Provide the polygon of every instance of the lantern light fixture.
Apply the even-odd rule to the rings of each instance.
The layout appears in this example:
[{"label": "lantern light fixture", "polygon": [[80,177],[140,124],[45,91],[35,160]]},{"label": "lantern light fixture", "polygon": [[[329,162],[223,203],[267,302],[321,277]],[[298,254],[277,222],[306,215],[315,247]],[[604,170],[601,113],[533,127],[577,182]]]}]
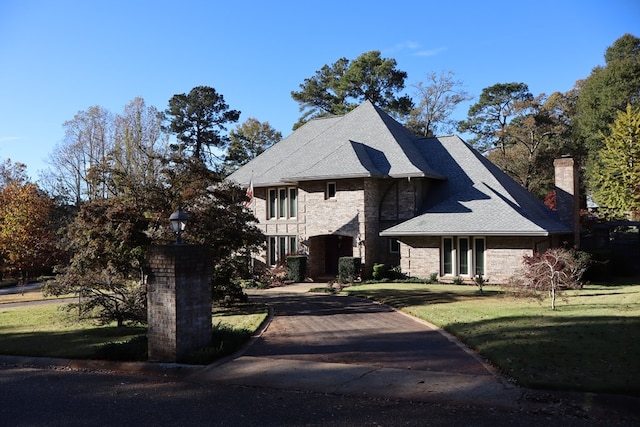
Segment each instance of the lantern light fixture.
[{"label": "lantern light fixture", "polygon": [[177,211],[171,214],[169,218],[173,232],[176,234],[176,244],[182,244],[182,234],[186,228],[187,224],[189,221],[189,216],[179,207]]}]

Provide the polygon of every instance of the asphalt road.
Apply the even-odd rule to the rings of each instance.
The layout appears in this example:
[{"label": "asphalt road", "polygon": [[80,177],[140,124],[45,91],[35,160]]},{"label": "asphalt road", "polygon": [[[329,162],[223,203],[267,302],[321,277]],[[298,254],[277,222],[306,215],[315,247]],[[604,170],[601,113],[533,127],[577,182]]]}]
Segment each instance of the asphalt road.
[{"label": "asphalt road", "polygon": [[13,286],[2,288],[0,288],[0,295],[14,294],[23,293],[39,290],[43,283],[36,282],[32,282],[22,286]]},{"label": "asphalt road", "polygon": [[535,412],[509,411],[483,407],[457,406],[402,400],[358,397],[354,396],[218,384],[199,381],[197,375],[186,378],[176,378],[171,376],[130,374],[91,370],[67,370],[52,368],[35,368],[0,365],[0,425],[7,426],[168,426],[427,426],[537,426],[562,423],[563,427],[580,426],[619,426],[634,425],[633,421],[608,416],[600,419],[586,418],[573,413],[551,401]]}]

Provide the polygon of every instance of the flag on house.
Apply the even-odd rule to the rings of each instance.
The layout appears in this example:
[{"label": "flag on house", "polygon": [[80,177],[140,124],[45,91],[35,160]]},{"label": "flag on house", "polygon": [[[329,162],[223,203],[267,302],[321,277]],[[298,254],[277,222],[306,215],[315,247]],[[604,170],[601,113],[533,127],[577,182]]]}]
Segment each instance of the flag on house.
[{"label": "flag on house", "polygon": [[246,196],[248,200],[246,201],[245,202],[245,207],[249,208],[253,201],[253,194],[254,192],[253,183],[252,179],[251,179],[246,191]]}]

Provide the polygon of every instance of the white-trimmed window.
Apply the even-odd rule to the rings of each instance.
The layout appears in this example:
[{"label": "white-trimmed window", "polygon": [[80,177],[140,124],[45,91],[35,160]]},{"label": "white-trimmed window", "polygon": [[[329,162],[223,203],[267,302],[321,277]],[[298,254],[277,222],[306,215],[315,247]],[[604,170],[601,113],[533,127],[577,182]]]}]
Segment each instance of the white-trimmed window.
[{"label": "white-trimmed window", "polygon": [[336,182],[327,182],[326,186],[326,190],[325,197],[327,200],[336,198],[337,189]]},{"label": "white-trimmed window", "polygon": [[471,277],[485,274],[486,245],[484,237],[454,236],[442,237],[441,254],[441,271],[443,276],[458,276]]},{"label": "white-trimmed window", "polygon": [[297,253],[298,249],[297,244],[297,236],[286,236],[269,236],[267,240],[267,258],[269,266],[274,266],[279,262],[284,260],[288,254]]},{"label": "white-trimmed window", "polygon": [[267,191],[267,219],[288,219],[297,217],[298,208],[297,207],[297,188],[293,187],[282,187],[278,188],[269,188]]},{"label": "white-trimmed window", "polygon": [[473,254],[474,258],[475,276],[484,276],[485,274],[486,243],[484,238],[480,237],[476,237],[473,239],[474,245]]}]

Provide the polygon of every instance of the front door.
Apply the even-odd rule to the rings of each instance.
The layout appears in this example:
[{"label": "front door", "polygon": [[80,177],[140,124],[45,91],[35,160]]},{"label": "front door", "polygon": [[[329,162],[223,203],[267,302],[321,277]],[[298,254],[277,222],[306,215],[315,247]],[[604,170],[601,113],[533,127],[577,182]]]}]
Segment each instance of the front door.
[{"label": "front door", "polygon": [[325,274],[335,276],[338,274],[338,259],[341,257],[348,257],[353,256],[353,238],[349,236],[327,235],[329,236],[325,236]]}]

